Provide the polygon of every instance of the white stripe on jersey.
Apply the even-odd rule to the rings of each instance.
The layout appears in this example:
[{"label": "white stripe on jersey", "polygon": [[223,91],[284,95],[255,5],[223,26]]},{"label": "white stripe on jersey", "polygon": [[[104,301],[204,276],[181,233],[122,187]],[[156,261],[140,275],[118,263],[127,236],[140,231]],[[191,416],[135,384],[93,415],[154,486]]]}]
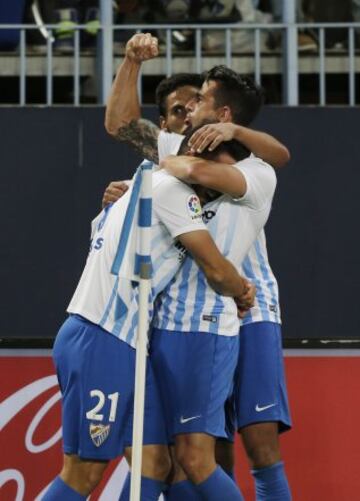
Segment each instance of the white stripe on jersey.
[{"label": "white stripe on jersey", "polygon": [[[240,325],[235,304],[232,298],[219,295],[213,289],[209,287],[203,273],[189,255],[179,272],[157,300],[153,324],[156,328],[187,332],[208,332],[228,336],[238,335]],[[266,221],[270,210],[270,205],[260,211],[254,211],[246,207],[224,195],[204,207],[203,214],[204,220],[208,219],[208,228],[221,253],[226,257],[239,269],[243,260]]]},{"label": "white stripe on jersey", "polygon": [[266,243],[265,232],[261,231],[256,241],[250,250],[246,258],[244,259],[242,267],[243,275],[256,285],[257,290],[254,306],[242,321],[242,325],[262,321],[269,321],[277,323],[281,323],[281,315],[279,301],[278,285],[269,263]]},{"label": "white stripe on jersey", "polygon": [[[107,331],[133,346],[136,342],[136,330],[138,318],[138,289],[130,280],[111,274],[112,265],[117,252],[121,232],[127,207],[131,196],[132,186],[122,198],[98,216],[93,224],[92,245],[82,276],[68,308],[68,312],[79,314],[94,323],[100,325]],[[151,259],[153,266],[152,289],[152,298],[166,287],[180,267],[184,256],[184,250],[173,241],[178,235],[192,231],[206,229],[201,218],[189,205],[189,196],[194,203],[195,194],[192,189],[164,171],[158,171],[153,174],[153,204],[151,233],[152,237]]]}]

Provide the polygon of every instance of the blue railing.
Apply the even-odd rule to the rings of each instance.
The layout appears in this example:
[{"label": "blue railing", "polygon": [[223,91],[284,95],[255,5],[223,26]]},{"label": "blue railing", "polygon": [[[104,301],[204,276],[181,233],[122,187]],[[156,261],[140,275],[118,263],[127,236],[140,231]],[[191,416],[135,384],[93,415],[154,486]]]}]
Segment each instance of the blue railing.
[{"label": "blue railing", "polygon": [[[360,56],[355,49],[355,30],[360,30],[360,23],[308,23],[248,24],[244,23],[230,24],[194,24],[112,25],[112,19],[103,16],[95,55],[81,53],[80,40],[80,32],[86,29],[86,25],[77,25],[74,30],[72,54],[60,57],[54,50],[53,44],[56,25],[41,26],[46,36],[46,53],[40,57],[30,53],[27,49],[27,34],[29,30],[39,29],[39,25],[0,25],[0,30],[18,30],[20,35],[19,47],[15,53],[1,53],[0,75],[17,75],[19,79],[19,103],[22,107],[27,104],[26,96],[27,78],[31,64],[33,74],[43,75],[46,80],[46,97],[45,104],[52,105],[54,101],[53,96],[54,79],[62,70],[73,78],[73,105],[80,105],[81,88],[80,83],[81,75],[91,74],[97,78],[98,88],[98,103],[105,103],[119,59],[114,52],[114,35],[122,31],[135,32],[159,30],[162,34],[163,45],[158,59],[144,65],[141,78],[148,73],[167,75],[180,71],[192,71],[199,72],[221,62],[246,73],[253,73],[256,81],[260,83],[264,73],[281,73],[283,77],[283,103],[292,106],[299,105],[299,74],[303,72],[316,72],[319,76],[319,105],[326,105],[326,77],[329,62],[334,59],[334,55],[328,52],[325,45],[325,36],[330,30],[342,28],[348,31],[346,48],[338,56],[338,72],[348,73],[348,104],[352,106],[356,104],[356,74],[360,69]],[[172,43],[172,31],[182,29],[193,30],[195,34],[194,49],[186,52],[178,52]],[[318,35],[318,49],[299,58],[298,45],[298,32],[307,29]],[[204,51],[201,44],[205,33],[223,32],[223,47],[215,52]],[[264,51],[262,42],[264,33],[279,33],[283,42],[280,51]],[[234,47],[233,37],[240,32],[251,33],[253,42],[245,54]],[[8,68],[5,62],[13,61]],[[34,70],[35,59],[38,65]],[[139,89],[141,95],[141,79]],[[272,68],[268,67],[271,60]]]}]

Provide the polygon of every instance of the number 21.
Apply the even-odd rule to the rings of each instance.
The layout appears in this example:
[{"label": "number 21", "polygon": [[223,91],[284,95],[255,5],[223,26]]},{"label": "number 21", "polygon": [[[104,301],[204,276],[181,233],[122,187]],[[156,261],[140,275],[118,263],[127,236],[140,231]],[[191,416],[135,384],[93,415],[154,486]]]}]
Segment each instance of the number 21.
[{"label": "number 21", "polygon": [[[105,397],[104,393],[100,390],[90,390],[90,397],[97,397],[98,401],[96,405],[91,410],[86,413],[86,417],[91,420],[100,421],[104,420],[104,415],[99,413],[103,407],[105,403]],[[107,395],[107,397],[111,402],[109,418],[109,422],[114,422],[116,417],[117,405],[119,396],[118,392]]]}]

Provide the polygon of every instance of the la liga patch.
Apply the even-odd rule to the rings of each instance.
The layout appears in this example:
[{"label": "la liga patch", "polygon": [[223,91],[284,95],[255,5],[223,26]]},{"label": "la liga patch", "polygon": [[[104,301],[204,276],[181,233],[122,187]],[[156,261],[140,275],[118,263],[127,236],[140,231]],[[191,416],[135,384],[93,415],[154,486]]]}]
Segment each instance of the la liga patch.
[{"label": "la liga patch", "polygon": [[192,219],[199,218],[201,217],[202,213],[202,209],[200,201],[197,195],[190,195],[188,198],[187,203],[187,207]]}]

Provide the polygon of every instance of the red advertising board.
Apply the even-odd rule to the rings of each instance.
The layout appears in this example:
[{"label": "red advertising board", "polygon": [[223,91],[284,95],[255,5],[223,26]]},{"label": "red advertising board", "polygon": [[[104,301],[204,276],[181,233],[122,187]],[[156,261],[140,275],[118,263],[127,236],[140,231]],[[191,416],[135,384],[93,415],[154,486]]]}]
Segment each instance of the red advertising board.
[{"label": "red advertising board", "polygon": [[[360,418],[360,358],[356,356],[305,356],[286,357],[288,386],[294,426],[293,430],[282,437],[282,448],[294,501],[342,500],[353,501],[359,499],[360,479],[358,468],[360,461],[360,441],[358,433]],[[42,494],[60,470],[62,462],[61,439],[61,419],[60,394],[50,356],[18,356],[14,350],[14,356],[0,356],[0,500],[5,501],[40,501]],[[109,501],[118,499],[127,469],[125,462],[119,460],[112,463],[102,484],[92,496],[91,500]],[[246,500],[254,501],[253,488],[248,466],[238,441],[236,472],[238,480]]]}]

